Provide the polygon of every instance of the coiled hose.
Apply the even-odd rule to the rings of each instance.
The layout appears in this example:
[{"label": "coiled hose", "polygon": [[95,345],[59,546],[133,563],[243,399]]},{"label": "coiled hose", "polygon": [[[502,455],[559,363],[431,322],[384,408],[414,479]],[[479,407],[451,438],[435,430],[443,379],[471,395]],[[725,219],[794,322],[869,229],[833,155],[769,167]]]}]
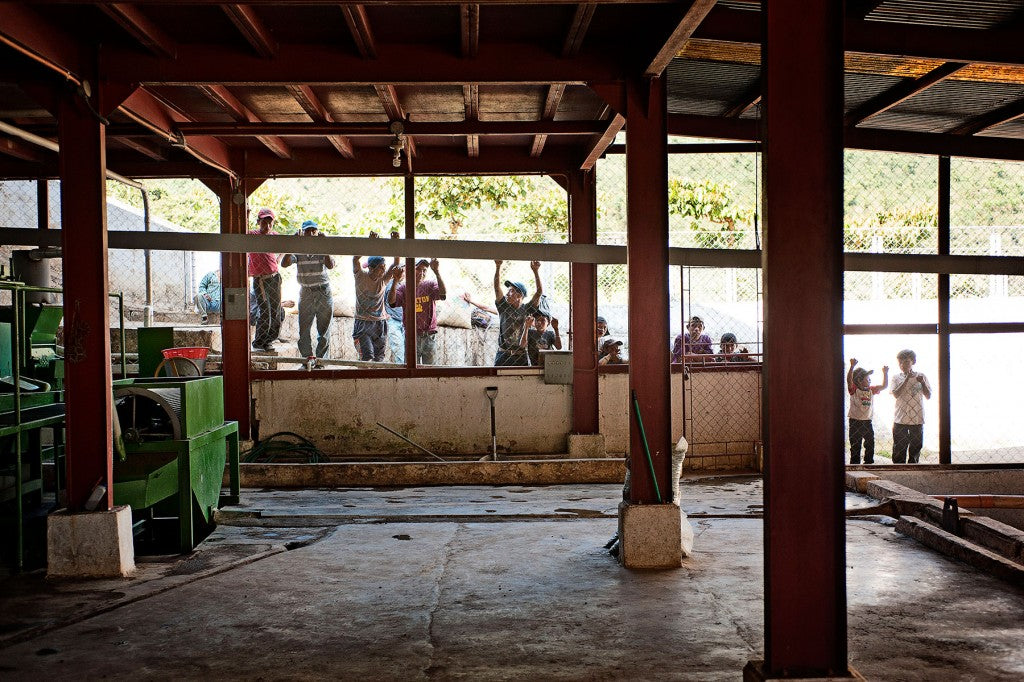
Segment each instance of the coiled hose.
[{"label": "coiled hose", "polygon": [[253,447],[241,452],[242,461],[248,463],[270,463],[283,456],[291,459],[304,457],[306,463],[319,463],[327,461],[328,457],[308,439],[293,432],[277,432],[267,438],[254,443]]}]

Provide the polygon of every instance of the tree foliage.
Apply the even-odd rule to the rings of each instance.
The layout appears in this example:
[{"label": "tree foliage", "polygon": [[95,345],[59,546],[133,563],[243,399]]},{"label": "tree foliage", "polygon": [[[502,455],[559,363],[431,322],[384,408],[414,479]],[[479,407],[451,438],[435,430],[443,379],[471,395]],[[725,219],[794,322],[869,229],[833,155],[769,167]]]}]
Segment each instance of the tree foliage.
[{"label": "tree foliage", "polygon": [[672,178],[669,182],[669,213],[683,218],[685,227],[693,231],[698,246],[705,248],[729,248],[735,246],[741,227],[753,221],[753,210],[741,208],[735,198],[735,190],[732,184],[704,179],[695,181],[681,178]]}]

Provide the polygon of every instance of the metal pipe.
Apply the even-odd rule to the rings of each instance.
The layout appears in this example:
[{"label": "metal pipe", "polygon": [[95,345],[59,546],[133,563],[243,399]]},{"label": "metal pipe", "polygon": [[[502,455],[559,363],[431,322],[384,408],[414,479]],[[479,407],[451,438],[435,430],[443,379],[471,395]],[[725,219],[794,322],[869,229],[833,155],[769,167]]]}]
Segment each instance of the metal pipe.
[{"label": "metal pipe", "polygon": [[[145,274],[145,301],[143,325],[146,327],[152,326],[153,319],[152,314],[153,297],[152,280],[152,269],[151,252],[148,248],[144,250]],[[142,194],[143,206],[144,232],[149,233],[151,230],[149,199],[148,190],[140,185],[140,189]]]},{"label": "metal pipe", "polygon": [[24,562],[24,552],[23,547],[24,541],[22,487],[23,487],[21,421],[21,368],[22,358],[20,337],[23,332],[20,313],[22,294],[16,288],[12,293],[12,331],[13,341],[12,345],[13,365],[12,370],[14,386],[13,400],[14,406],[15,446],[15,482],[16,562],[16,571],[21,572]]},{"label": "metal pipe", "polygon": [[124,300],[123,293],[118,292],[116,295],[118,301],[119,319],[119,333],[121,364],[121,378],[127,378],[126,338],[124,308]]},{"label": "metal pipe", "polygon": [[986,508],[1017,509],[1024,509],[1024,495],[1006,494],[958,494],[956,495],[931,495],[932,498],[943,501],[949,499],[956,500],[959,507],[971,509]]},{"label": "metal pipe", "polygon": [[[29,132],[5,122],[0,121],[0,131],[30,143],[44,148],[54,152],[59,152],[59,144],[47,138]],[[144,189],[141,183],[130,179],[113,171],[107,170],[106,177],[117,181],[141,190]]]}]

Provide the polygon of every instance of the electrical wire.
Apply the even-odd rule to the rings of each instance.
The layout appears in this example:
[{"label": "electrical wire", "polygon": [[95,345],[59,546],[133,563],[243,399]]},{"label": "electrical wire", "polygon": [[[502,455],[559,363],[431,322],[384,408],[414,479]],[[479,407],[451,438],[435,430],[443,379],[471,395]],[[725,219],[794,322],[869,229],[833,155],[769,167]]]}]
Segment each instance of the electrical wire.
[{"label": "electrical wire", "polygon": [[248,463],[272,463],[280,457],[287,457],[291,459],[297,457],[304,457],[307,463],[320,463],[328,460],[327,455],[317,448],[313,442],[304,437],[292,432],[279,432],[257,442],[250,448],[241,453],[241,461]]}]

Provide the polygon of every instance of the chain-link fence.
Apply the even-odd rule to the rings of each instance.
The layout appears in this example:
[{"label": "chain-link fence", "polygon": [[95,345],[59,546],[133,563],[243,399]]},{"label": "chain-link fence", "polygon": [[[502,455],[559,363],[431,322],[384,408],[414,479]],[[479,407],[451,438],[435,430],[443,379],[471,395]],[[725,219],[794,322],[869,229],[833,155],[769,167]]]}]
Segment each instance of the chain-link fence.
[{"label": "chain-link fence", "polygon": [[[505,242],[566,243],[568,230],[565,192],[549,179],[529,177],[441,177],[415,179],[415,234],[421,238]],[[848,252],[927,254],[938,253],[938,161],[935,157],[852,151],[846,153],[844,241]],[[665,341],[666,358],[695,315],[703,324],[693,340],[707,346],[684,356],[690,373],[715,372],[719,384],[761,356],[761,277],[758,269],[673,267],[669,270],[671,334]],[[759,155],[751,151],[671,155],[670,157],[670,239],[673,246],[729,249],[758,247]],[[1008,387],[1017,383],[1015,358],[1021,334],[962,334],[953,329],[950,397],[953,461],[1024,461],[1024,438],[1012,428]],[[249,229],[255,228],[257,210],[267,206],[276,212],[278,234],[299,232],[303,220],[315,220],[324,234],[346,236],[405,234],[404,182],[400,177],[269,180],[250,199]],[[220,254],[183,251],[110,251],[110,290],[123,291],[129,328],[152,322],[197,332],[196,343],[219,350],[218,309],[207,305],[205,326],[201,301],[205,280],[220,267]],[[1024,163],[952,159],[950,252],[963,255],[1024,256]],[[498,347],[498,320],[494,310],[494,261],[444,258],[437,265],[448,294],[436,307],[438,325],[432,364],[442,366],[491,366]],[[938,276],[931,273],[846,272],[846,324],[934,324],[939,319]],[[1024,276],[952,275],[950,317],[952,323],[1024,322]],[[896,352],[908,346],[918,353],[918,368],[931,380],[934,392],[926,401],[922,461],[933,461],[937,452],[937,376],[937,336],[847,336],[847,357],[855,357],[878,378],[884,363],[897,375]],[[147,181],[150,231],[188,233],[219,231],[219,209],[215,195],[197,180]],[[355,287],[351,255],[339,255],[327,275],[333,297],[328,357],[344,364],[361,364],[354,341]],[[626,244],[626,156],[612,153],[598,163],[598,243]],[[598,265],[598,312],[612,337],[626,343],[621,356],[628,360],[628,273],[626,265]],[[750,400],[747,388],[721,385],[687,396],[689,434],[727,430],[731,418],[724,406]],[[284,323],[272,346],[277,358],[259,367],[286,369],[299,367],[299,288],[294,264],[281,268]],[[571,347],[569,264],[542,263],[539,272],[551,317],[558,320],[562,347]],[[112,181],[109,185],[108,225],[111,230],[146,231],[146,203],[139,189]],[[0,182],[0,203],[5,227],[37,228],[37,182]],[[890,454],[894,401],[890,388],[874,397],[874,416],[879,458]],[[531,297],[536,285],[529,262],[505,262],[498,280],[522,282]],[[48,182],[49,228],[61,227],[59,182]],[[380,366],[404,362],[404,346],[389,337]],[[52,259],[49,283],[61,284],[60,259]]]}]

